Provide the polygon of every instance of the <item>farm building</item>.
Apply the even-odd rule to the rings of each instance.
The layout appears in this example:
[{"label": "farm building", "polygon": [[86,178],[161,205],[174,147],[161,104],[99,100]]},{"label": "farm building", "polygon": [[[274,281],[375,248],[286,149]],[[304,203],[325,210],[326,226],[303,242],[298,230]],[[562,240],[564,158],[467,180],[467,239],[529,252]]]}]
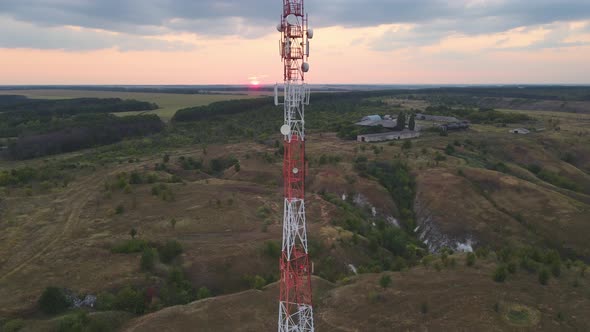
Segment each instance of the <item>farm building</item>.
[{"label": "farm building", "polygon": [[416,115],[416,119],[419,120],[427,121],[440,122],[447,122],[451,123],[460,121],[456,118],[454,117],[442,116],[430,115],[426,114],[418,113]]},{"label": "farm building", "polygon": [[362,142],[377,142],[393,140],[398,140],[416,138],[420,136],[420,132],[408,130],[402,131],[397,131],[382,133],[361,135],[357,136],[357,141]]},{"label": "farm building", "polygon": [[530,133],[531,132],[527,129],[523,128],[519,128],[515,129],[511,129],[509,132],[513,134],[523,134],[525,135]]},{"label": "farm building", "polygon": [[397,120],[392,118],[391,116],[385,116],[383,119],[381,116],[377,115],[369,115],[371,116],[366,116],[362,118],[360,122],[355,123],[355,125],[364,126],[381,126],[385,128],[395,128],[397,124]]},{"label": "farm building", "polygon": [[439,126],[442,130],[447,131],[457,130],[468,129],[469,127],[469,122],[465,121],[461,121],[463,122],[456,122],[444,124]]}]

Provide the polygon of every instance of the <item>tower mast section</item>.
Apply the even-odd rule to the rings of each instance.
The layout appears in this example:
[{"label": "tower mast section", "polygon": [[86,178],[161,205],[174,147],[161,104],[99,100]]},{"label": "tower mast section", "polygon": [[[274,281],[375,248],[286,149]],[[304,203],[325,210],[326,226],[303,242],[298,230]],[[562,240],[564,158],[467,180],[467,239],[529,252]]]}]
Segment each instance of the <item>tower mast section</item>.
[{"label": "tower mast section", "polygon": [[310,89],[305,83],[305,74],[310,69],[307,61],[309,54],[309,41],[313,36],[313,30],[308,28],[308,17],[304,10],[304,0],[283,0],[283,11],[277,29],[281,34],[279,47],[284,67],[283,73],[284,79],[282,102],[279,102],[279,88],[275,85],[275,105],[283,105],[284,121],[281,132],[284,138],[284,159],[283,166],[284,188],[284,203],[282,252],[280,260],[280,293],[278,327],[278,332],[314,332],[311,280],[311,272],[308,248],[304,193],[306,167],[305,158],[305,106],[309,105]]}]

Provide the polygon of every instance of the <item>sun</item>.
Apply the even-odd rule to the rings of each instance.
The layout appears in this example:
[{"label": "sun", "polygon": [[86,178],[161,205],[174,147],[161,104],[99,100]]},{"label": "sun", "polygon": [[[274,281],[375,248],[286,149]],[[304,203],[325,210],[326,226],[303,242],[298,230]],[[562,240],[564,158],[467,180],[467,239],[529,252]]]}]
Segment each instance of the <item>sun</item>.
[{"label": "sun", "polygon": [[260,81],[258,80],[251,80],[250,83],[252,86],[258,86],[260,85]]}]

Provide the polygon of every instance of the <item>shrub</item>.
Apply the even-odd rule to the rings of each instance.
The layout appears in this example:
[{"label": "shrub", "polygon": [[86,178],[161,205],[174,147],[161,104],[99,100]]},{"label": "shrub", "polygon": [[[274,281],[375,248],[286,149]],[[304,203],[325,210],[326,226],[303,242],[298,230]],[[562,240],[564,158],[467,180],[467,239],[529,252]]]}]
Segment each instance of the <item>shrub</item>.
[{"label": "shrub", "polygon": [[130,175],[129,183],[134,185],[143,183],[143,179],[141,175],[137,171],[133,171]]},{"label": "shrub", "polygon": [[150,248],[144,248],[141,258],[140,263],[141,269],[145,271],[150,271],[154,269],[155,263],[156,254],[154,249]]},{"label": "shrub", "polygon": [[115,213],[119,215],[124,213],[124,209],[125,210],[123,205],[118,205],[116,208]]},{"label": "shrub", "polygon": [[141,252],[146,248],[148,247],[148,243],[146,241],[138,239],[131,239],[118,244],[111,248],[111,252],[114,253],[122,254],[137,253]]},{"label": "shrub", "polygon": [[435,258],[431,255],[427,255],[422,258],[422,262],[423,266],[428,267],[433,260]]},{"label": "shrub", "polygon": [[408,150],[412,148],[412,142],[409,140],[405,140],[402,146],[403,151],[404,150]]},{"label": "shrub", "polygon": [[114,309],[115,297],[116,296],[108,292],[103,292],[97,295],[96,308],[98,310],[105,311],[109,311]]},{"label": "shrub", "polygon": [[70,305],[70,303],[66,297],[62,290],[56,287],[47,287],[42,294],[39,300],[39,306],[42,311],[47,314],[58,314],[64,312]]},{"label": "shrub", "polygon": [[487,258],[489,254],[489,249],[486,247],[480,247],[476,249],[475,253],[478,258]]},{"label": "shrub", "polygon": [[427,314],[429,309],[428,304],[429,303],[423,302],[421,305],[420,309],[422,314]]},{"label": "shrub", "polygon": [[165,263],[169,263],[173,260],[179,255],[183,252],[183,248],[181,244],[177,241],[173,240],[168,240],[166,244],[158,249],[160,260]]},{"label": "shrub", "polygon": [[527,256],[525,256],[521,258],[521,262],[520,263],[521,267],[530,273],[532,273],[536,272],[539,268],[539,263],[535,262],[534,260]]},{"label": "shrub", "polygon": [[467,266],[471,266],[475,265],[476,257],[477,256],[473,253],[471,252],[467,254],[466,259],[466,264]]},{"label": "shrub", "polygon": [[79,332],[88,331],[87,327],[90,323],[90,319],[85,311],[80,311],[73,314],[67,315],[62,318],[59,323],[58,332]]},{"label": "shrub", "polygon": [[262,277],[258,275],[257,275],[253,278],[251,278],[250,283],[251,288],[257,289],[260,290],[266,285],[266,280]]},{"label": "shrub", "polygon": [[384,275],[380,278],[379,282],[380,286],[385,289],[386,288],[387,288],[391,285],[392,281],[391,277],[388,275]]},{"label": "shrub", "polygon": [[369,302],[374,303],[381,302],[379,301],[383,300],[383,296],[377,292],[371,291],[370,293],[369,291],[368,298]]},{"label": "shrub", "polygon": [[276,259],[274,258],[279,258],[281,254],[281,248],[280,244],[276,241],[269,240],[264,243],[263,251],[265,255],[271,258]]},{"label": "shrub", "polygon": [[558,262],[554,262],[551,266],[551,274],[555,277],[559,277],[561,274],[561,264]]},{"label": "shrub", "polygon": [[496,313],[498,313],[500,310],[500,304],[497,302],[495,302],[493,308]]},{"label": "shrub", "polygon": [[515,274],[517,270],[517,266],[515,262],[514,261],[510,261],[507,265],[507,269],[510,274]]},{"label": "shrub", "polygon": [[126,287],[118,292],[115,298],[114,303],[114,309],[126,311],[137,314],[141,314],[145,312],[145,308],[144,293],[137,291],[130,287]]},{"label": "shrub", "polygon": [[505,265],[499,265],[496,269],[493,275],[493,280],[497,282],[503,282],[506,280],[508,272],[507,273],[507,269]]},{"label": "shrub", "polygon": [[539,273],[538,277],[539,281],[542,285],[547,285],[548,282],[550,277],[549,271],[545,268],[543,268]]},{"label": "shrub", "polygon": [[448,155],[453,155],[451,154],[455,153],[455,148],[452,146],[454,145],[448,144],[445,149],[445,153]]},{"label": "shrub", "polygon": [[200,287],[197,293],[197,298],[199,299],[203,299],[211,297],[211,295],[210,290],[206,287]]},{"label": "shrub", "polygon": [[442,155],[438,152],[436,152],[435,157],[435,161],[439,162],[441,161],[445,161],[447,158],[443,155]]},{"label": "shrub", "polygon": [[21,330],[25,325],[24,321],[21,319],[14,319],[5,323],[0,330],[2,331],[9,332],[16,332]]}]

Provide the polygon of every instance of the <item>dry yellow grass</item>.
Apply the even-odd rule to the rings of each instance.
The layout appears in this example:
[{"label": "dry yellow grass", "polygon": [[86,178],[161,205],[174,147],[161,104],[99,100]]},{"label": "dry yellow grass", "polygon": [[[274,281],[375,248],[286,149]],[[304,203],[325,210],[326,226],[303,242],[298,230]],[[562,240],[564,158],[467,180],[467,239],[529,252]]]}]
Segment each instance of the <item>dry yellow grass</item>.
[{"label": "dry yellow grass", "polygon": [[[525,309],[533,314],[527,320],[519,319],[516,328],[526,328],[537,331],[576,330],[586,330],[590,328],[590,321],[586,314],[590,309],[590,303],[581,289],[572,288],[569,284],[576,271],[567,272],[559,279],[552,279],[547,287],[538,284],[536,276],[522,271],[510,276],[505,283],[496,283],[491,278],[495,265],[492,260],[484,261],[478,260],[475,267],[465,267],[462,254],[450,257],[458,261],[455,268],[443,268],[441,272],[432,268],[417,267],[405,272],[387,273],[392,279],[392,285],[386,289],[379,287],[379,279],[383,274],[369,274],[351,278],[349,283],[333,285],[317,279],[314,281],[315,323],[317,330],[350,332],[377,331],[514,331],[516,320],[505,318],[510,310]],[[128,332],[145,331],[182,331],[194,329],[201,331],[251,331],[270,330],[276,328],[277,303],[276,296],[278,292],[277,284],[273,284],[260,291],[252,291],[199,301],[188,305],[169,308],[134,320],[128,323],[123,330]],[[558,320],[557,312],[562,312],[563,321]]]}]

